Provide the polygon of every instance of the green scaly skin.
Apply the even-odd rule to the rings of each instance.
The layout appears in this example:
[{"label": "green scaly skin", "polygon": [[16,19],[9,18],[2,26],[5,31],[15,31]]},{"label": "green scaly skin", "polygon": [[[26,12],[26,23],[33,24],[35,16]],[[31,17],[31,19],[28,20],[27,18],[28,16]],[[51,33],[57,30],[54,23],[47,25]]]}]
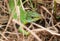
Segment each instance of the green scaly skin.
[{"label": "green scaly skin", "polygon": [[[29,22],[34,22],[40,19],[40,16],[37,12],[33,11],[25,11],[21,5],[22,3],[21,2],[23,1],[19,0],[18,1],[17,6],[21,7],[20,8],[20,21],[24,24],[31,23]],[[14,0],[9,0],[9,4],[10,10],[11,12],[15,7]],[[22,27],[19,27],[19,32],[24,33],[24,35],[28,35],[30,33],[25,30],[22,30]],[[14,11],[13,13],[14,15],[13,14],[13,19],[17,19],[18,18],[16,13],[14,13],[15,12],[17,11]],[[33,18],[32,19],[32,17],[33,17]]]}]

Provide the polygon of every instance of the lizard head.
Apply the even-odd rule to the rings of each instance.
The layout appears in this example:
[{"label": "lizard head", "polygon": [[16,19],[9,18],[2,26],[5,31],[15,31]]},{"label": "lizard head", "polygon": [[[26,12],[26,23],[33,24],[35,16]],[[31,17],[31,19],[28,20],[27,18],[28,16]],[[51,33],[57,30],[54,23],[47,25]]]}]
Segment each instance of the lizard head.
[{"label": "lizard head", "polygon": [[28,22],[31,22],[36,21],[40,19],[41,19],[41,15],[35,11],[27,11],[27,18],[26,18]]}]

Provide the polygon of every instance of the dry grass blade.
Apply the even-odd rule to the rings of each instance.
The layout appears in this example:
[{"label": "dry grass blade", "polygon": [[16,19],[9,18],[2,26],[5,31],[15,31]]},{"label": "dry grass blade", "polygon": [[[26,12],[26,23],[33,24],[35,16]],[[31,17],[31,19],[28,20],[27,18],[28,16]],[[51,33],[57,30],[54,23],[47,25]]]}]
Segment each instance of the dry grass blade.
[{"label": "dry grass blade", "polygon": [[36,34],[27,27],[22,24],[21,24],[18,22],[14,20],[12,21],[22,26],[32,34],[38,41],[42,41]]},{"label": "dry grass blade", "polygon": [[9,39],[5,37],[4,34],[2,34],[0,33],[1,36],[7,40]]},{"label": "dry grass blade", "polygon": [[50,30],[45,28],[42,26],[35,23],[31,23],[33,24],[49,32],[54,35],[56,35],[60,36],[60,34],[54,32]]},{"label": "dry grass blade", "polygon": [[60,0],[53,0],[55,1],[60,4]]},{"label": "dry grass blade", "polygon": [[19,25],[22,25],[27,31],[28,29],[28,33],[29,31],[38,41],[42,41],[37,35],[28,28],[22,24]]},{"label": "dry grass blade", "polygon": [[46,11],[46,12],[52,16],[52,12],[51,14],[46,7],[42,6],[40,7]]},{"label": "dry grass blade", "polygon": [[[60,7],[60,0],[25,0],[25,1],[24,0],[0,0],[0,41],[60,41],[60,17],[58,18],[58,16],[60,16],[60,8],[59,7]],[[28,22],[27,24],[23,24],[23,22],[22,22],[24,20],[24,22],[26,22],[25,19],[29,21],[32,20],[34,17],[33,17],[35,13],[33,11],[37,12],[38,14],[41,15],[41,19],[38,20],[33,22]],[[34,14],[31,14],[31,19],[29,15],[30,13],[29,14],[26,14],[27,16],[24,16],[23,14],[25,14],[25,12],[24,11],[26,11],[26,13],[27,13],[28,10],[29,12],[32,11]],[[24,31],[26,31],[29,32],[29,35],[25,35],[26,33]],[[22,32],[20,32],[20,29]],[[56,4],[54,2],[56,2]],[[56,7],[54,7],[55,5]],[[17,15],[15,16],[15,14]],[[37,17],[37,15],[35,15]],[[23,29],[24,31],[22,31]],[[19,28],[22,27],[22,28]],[[31,3],[33,3],[31,4]],[[55,9],[55,8],[57,8]],[[23,9],[21,10],[21,9]],[[23,10],[25,10],[23,11]],[[28,17],[26,18],[26,17]],[[22,21],[21,20],[22,19]],[[22,14],[22,15],[21,14]],[[57,18],[56,18],[57,17]],[[29,19],[29,20],[28,20]],[[22,30],[21,29],[22,29]],[[24,33],[25,33],[25,34]]]}]

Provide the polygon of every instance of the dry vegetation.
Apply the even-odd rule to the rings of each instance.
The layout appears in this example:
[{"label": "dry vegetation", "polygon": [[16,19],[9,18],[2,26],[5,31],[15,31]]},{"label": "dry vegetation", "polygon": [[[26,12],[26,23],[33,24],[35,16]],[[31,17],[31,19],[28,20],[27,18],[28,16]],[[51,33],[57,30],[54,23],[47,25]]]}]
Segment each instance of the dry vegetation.
[{"label": "dry vegetation", "polygon": [[[37,12],[41,15],[41,19],[37,20],[38,21],[28,23],[25,25],[21,23],[18,22],[20,21],[13,20],[12,16],[14,15],[12,14],[10,14],[9,9],[9,4],[8,0],[0,0],[0,41],[60,41],[60,4],[58,3],[54,3],[54,0],[43,0],[41,1],[37,0],[33,0],[32,3],[35,4],[36,8],[35,6],[36,12]],[[24,35],[24,33],[21,33],[17,30],[19,30],[19,26],[20,26],[24,27],[20,29],[23,29],[29,32],[31,34],[27,35]],[[27,10],[31,10],[31,8],[28,0],[25,4],[24,2],[24,5],[23,5],[26,11]],[[57,1],[58,1],[59,0],[57,0]],[[42,3],[39,3],[40,2]],[[17,13],[18,13],[18,12],[17,11]],[[22,15],[22,17],[23,17],[23,16]]]}]

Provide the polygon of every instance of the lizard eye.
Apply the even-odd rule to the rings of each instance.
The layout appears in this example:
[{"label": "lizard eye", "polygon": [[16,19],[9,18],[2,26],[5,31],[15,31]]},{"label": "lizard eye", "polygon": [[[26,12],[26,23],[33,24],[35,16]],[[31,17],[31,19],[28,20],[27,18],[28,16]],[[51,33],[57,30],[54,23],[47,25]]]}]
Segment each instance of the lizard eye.
[{"label": "lizard eye", "polygon": [[33,19],[35,17],[30,17]]}]

